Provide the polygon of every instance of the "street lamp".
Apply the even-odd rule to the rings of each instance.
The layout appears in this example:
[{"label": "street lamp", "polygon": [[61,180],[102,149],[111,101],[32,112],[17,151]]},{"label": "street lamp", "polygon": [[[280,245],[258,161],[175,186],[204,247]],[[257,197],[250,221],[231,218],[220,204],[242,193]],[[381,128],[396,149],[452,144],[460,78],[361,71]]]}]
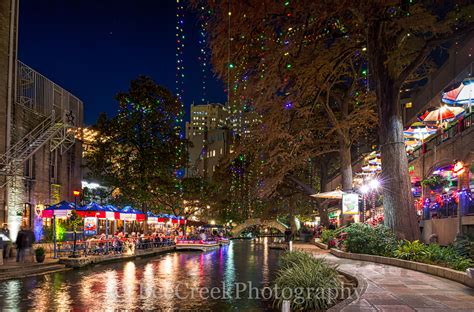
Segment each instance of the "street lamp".
[{"label": "street lamp", "polygon": [[378,188],[380,185],[380,181],[376,180],[378,179],[374,179],[369,182],[369,187],[373,190],[379,189]]},{"label": "street lamp", "polygon": [[457,217],[458,221],[457,235],[458,239],[463,237],[462,228],[462,181],[463,175],[465,171],[464,163],[463,162],[459,160],[455,160],[454,163],[453,172],[457,175],[458,179],[457,187],[458,193]]},{"label": "street lamp", "polygon": [[368,193],[370,189],[368,185],[365,184],[360,187],[361,194],[362,192],[363,203],[363,207],[362,211],[361,222],[364,223],[365,221],[366,202],[366,198],[367,194]]},{"label": "street lamp", "polygon": [[372,179],[360,187],[360,190],[363,195],[363,215],[362,222],[365,222],[366,199],[366,195],[370,192],[372,201],[372,210],[371,214],[373,218],[375,214],[375,192],[380,186],[380,181],[376,179]]},{"label": "street lamp", "polygon": [[[76,223],[77,214],[73,211],[74,212],[70,218],[73,223],[74,223],[73,228],[74,232],[73,233],[74,237],[73,248],[73,252],[72,257],[75,258],[77,257],[76,252],[77,233],[76,228]],[[76,190],[73,190],[73,193],[75,205],[75,209],[77,209],[77,200],[80,195],[80,191]]]}]

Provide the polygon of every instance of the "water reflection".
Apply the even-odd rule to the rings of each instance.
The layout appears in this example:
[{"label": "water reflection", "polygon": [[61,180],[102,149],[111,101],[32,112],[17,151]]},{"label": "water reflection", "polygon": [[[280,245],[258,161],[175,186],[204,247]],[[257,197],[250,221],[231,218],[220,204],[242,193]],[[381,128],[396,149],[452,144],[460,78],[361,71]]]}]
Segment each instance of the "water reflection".
[{"label": "water reflection", "polygon": [[[250,282],[256,287],[269,285],[277,268],[279,252],[268,248],[266,239],[258,242],[234,241],[228,246],[208,252],[178,252],[152,258],[138,259],[134,261],[97,266],[81,270],[75,270],[0,283],[0,305],[3,309],[44,311],[57,310],[93,310],[97,309],[110,311],[122,309],[135,310],[207,309],[213,311],[228,311],[233,310],[260,311],[268,309],[268,304],[259,300],[233,299],[230,296],[236,282]],[[210,288],[215,287],[222,289],[224,283],[228,296],[222,296],[217,299],[204,299],[199,296],[199,291],[204,287]]]}]

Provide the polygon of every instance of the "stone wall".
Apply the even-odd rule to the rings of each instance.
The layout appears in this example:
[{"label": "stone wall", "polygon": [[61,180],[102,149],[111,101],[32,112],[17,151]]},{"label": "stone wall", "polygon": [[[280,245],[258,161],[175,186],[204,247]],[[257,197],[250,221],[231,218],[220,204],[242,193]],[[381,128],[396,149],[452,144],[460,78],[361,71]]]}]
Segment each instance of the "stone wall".
[{"label": "stone wall", "polygon": [[[5,153],[7,146],[7,137],[8,133],[7,128],[8,124],[9,106],[10,101],[13,97],[12,93],[14,77],[14,66],[16,62],[16,53],[17,47],[16,32],[17,16],[16,12],[17,8],[17,1],[13,0],[0,0],[0,154]],[[6,201],[6,192],[5,188],[0,188],[0,221],[4,222],[6,215],[5,209]],[[0,185],[3,185],[5,178],[0,175]],[[12,17],[14,29],[11,28],[12,22]]]},{"label": "stone wall", "polygon": [[[424,220],[423,225],[424,225],[421,238],[423,242],[428,243],[430,242],[430,236],[434,234],[437,235],[438,243],[441,245],[447,245],[451,244],[454,240],[456,236],[457,232],[457,218],[445,218],[441,219]],[[464,226],[474,227],[474,216],[466,216],[462,218],[463,227]]]}]

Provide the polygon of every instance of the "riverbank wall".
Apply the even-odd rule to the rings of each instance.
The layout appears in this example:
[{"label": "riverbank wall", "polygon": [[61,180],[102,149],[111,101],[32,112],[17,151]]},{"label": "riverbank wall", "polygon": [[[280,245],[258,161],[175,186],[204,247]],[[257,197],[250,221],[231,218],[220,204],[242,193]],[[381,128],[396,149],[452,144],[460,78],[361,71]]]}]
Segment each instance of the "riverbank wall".
[{"label": "riverbank wall", "polygon": [[127,254],[118,254],[98,255],[84,256],[77,258],[71,258],[65,257],[59,259],[59,263],[63,264],[69,268],[80,268],[94,264],[103,263],[115,262],[120,261],[130,260],[143,257],[154,256],[171,252],[175,250],[175,246],[166,246],[164,247],[160,247],[145,249],[136,249],[133,253]]}]

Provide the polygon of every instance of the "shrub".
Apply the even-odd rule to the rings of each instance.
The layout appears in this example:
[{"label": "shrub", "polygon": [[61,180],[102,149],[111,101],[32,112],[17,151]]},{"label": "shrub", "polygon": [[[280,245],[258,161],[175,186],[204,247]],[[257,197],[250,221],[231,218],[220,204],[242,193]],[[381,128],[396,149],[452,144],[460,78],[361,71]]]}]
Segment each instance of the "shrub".
[{"label": "shrub", "polygon": [[464,271],[469,268],[473,268],[474,266],[474,262],[473,260],[469,258],[463,257],[457,256],[459,257],[452,258],[447,264],[449,267],[455,270]]},{"label": "shrub", "polygon": [[401,241],[398,247],[394,252],[394,256],[397,258],[406,260],[424,262],[428,259],[427,246],[421,242],[417,240],[412,242],[404,240],[406,241]]},{"label": "shrub", "polygon": [[336,236],[335,230],[331,230],[327,229],[325,230],[323,230],[321,234],[321,241],[326,244],[328,244],[329,241],[334,239]]},{"label": "shrub", "polygon": [[399,247],[395,252],[395,257],[402,259],[444,266],[460,271],[464,271],[468,268],[474,266],[474,261],[467,257],[460,255],[455,247],[451,246],[447,247],[443,247],[437,244],[424,245],[418,241],[410,242],[405,241],[400,244]]},{"label": "shrub", "polygon": [[322,261],[322,259],[317,259],[315,258],[310,254],[306,252],[298,251],[295,251],[291,252],[286,252],[281,255],[280,260],[280,269],[284,269],[289,268],[302,263],[314,261]]},{"label": "shrub", "polygon": [[[324,310],[335,304],[338,299],[338,292],[342,286],[335,266],[328,264],[324,259],[317,259],[306,253],[302,252],[287,252],[282,257],[282,261],[283,267],[278,271],[275,283],[280,293],[275,294],[274,303],[280,310],[284,300],[290,300],[292,311],[305,311]],[[290,289],[291,293],[288,291],[281,291],[284,289]]]},{"label": "shrub", "polygon": [[397,244],[397,240],[395,234],[388,228],[382,225],[379,225],[375,227],[360,223],[356,223],[346,228],[345,231],[347,235],[344,243],[347,251],[355,253],[359,253],[384,256],[392,256]]}]

